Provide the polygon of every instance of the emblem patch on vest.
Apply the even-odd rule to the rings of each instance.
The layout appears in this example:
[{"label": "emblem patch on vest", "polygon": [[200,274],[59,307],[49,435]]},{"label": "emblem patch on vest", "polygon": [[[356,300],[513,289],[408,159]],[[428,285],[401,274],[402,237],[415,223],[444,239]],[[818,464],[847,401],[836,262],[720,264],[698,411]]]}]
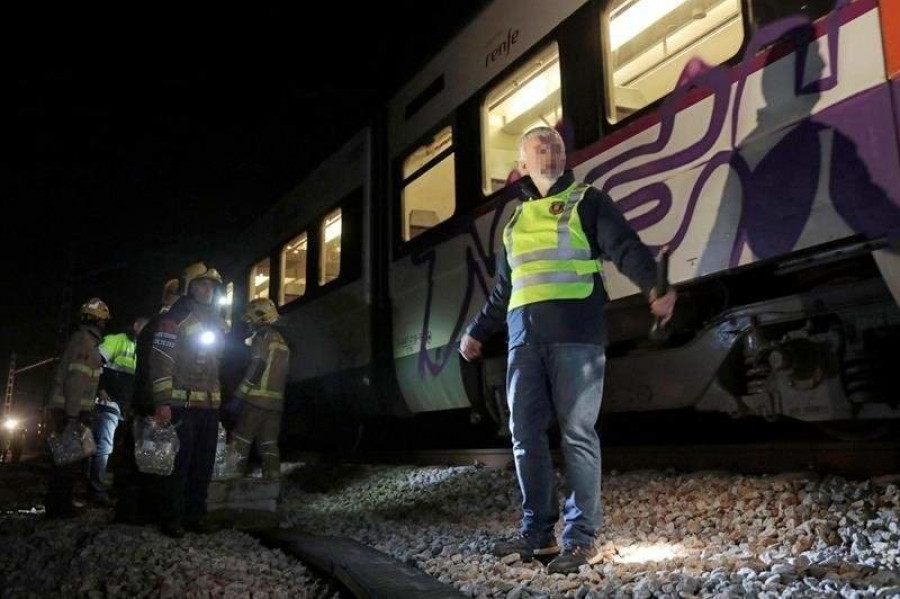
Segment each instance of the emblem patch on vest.
[{"label": "emblem patch on vest", "polygon": [[564,209],[565,203],[561,201],[555,201],[551,203],[549,210],[551,215],[558,215],[562,213]]}]

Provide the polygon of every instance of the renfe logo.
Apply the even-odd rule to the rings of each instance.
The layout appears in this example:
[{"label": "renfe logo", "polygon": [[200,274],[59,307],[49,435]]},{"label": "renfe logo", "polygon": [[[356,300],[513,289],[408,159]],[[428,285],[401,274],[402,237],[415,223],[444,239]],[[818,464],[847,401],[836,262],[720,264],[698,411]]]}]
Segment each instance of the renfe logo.
[{"label": "renfe logo", "polygon": [[491,50],[485,57],[485,68],[498,59],[509,55],[512,45],[516,43],[519,33],[518,29],[514,30],[508,29],[507,33],[507,37]]}]

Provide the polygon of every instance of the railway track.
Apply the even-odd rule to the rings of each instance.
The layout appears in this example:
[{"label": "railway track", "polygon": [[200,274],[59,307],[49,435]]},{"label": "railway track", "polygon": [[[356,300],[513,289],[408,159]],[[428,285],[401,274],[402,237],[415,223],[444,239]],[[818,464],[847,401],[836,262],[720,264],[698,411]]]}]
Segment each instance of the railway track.
[{"label": "railway track", "polygon": [[[815,442],[780,442],[704,445],[644,445],[604,447],[602,451],[603,470],[628,471],[650,469],[673,469],[681,471],[720,470],[750,474],[771,474],[798,471],[808,471],[856,478],[881,476],[900,473],[900,441],[858,442],[819,441]],[[510,448],[490,448],[486,449],[449,449],[373,451],[349,453],[294,452],[288,455],[289,460],[314,463],[331,462],[366,464],[454,465],[482,464],[488,467],[511,467],[513,460]],[[552,452],[556,463],[561,463],[561,451]]]}]

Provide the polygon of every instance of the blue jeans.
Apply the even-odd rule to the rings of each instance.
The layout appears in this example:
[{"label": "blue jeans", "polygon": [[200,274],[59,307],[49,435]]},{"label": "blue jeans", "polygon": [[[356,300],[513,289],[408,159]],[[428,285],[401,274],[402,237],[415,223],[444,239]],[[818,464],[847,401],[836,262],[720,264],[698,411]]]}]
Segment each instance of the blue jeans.
[{"label": "blue jeans", "polygon": [[118,425],[120,411],[116,408],[98,404],[95,409],[93,417],[93,433],[97,448],[96,454],[91,458],[90,471],[90,485],[92,494],[98,497],[106,495],[107,490],[103,481],[107,468],[108,460],[113,451],[115,431]]},{"label": "blue jeans", "polygon": [[600,487],[601,481],[601,460],[599,438],[595,428],[601,404],[605,366],[605,347],[588,344],[545,344],[518,346],[509,351],[507,385],[514,458],[523,502],[522,533],[552,539],[554,525],[559,517],[559,506],[556,493],[555,474],[551,459],[547,430],[555,413],[560,429],[563,455],[566,468],[566,490],[562,539],[564,546],[593,544],[601,519]]}]

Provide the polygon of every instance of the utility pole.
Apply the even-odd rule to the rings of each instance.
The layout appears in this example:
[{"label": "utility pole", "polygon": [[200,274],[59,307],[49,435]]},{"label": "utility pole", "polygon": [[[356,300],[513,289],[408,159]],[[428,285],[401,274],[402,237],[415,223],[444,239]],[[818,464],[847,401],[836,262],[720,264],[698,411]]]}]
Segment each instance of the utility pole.
[{"label": "utility pole", "polygon": [[4,409],[3,413],[4,417],[8,417],[11,410],[12,401],[15,382],[16,366],[16,354],[12,352],[9,363],[9,368],[6,387],[4,398]]},{"label": "utility pole", "polygon": [[16,364],[17,358],[14,352],[10,358],[8,375],[4,398],[4,408],[3,413],[4,417],[9,417],[11,412],[15,383],[15,378],[17,375],[33,369],[53,362],[60,358],[54,357],[45,359],[16,370]]}]

